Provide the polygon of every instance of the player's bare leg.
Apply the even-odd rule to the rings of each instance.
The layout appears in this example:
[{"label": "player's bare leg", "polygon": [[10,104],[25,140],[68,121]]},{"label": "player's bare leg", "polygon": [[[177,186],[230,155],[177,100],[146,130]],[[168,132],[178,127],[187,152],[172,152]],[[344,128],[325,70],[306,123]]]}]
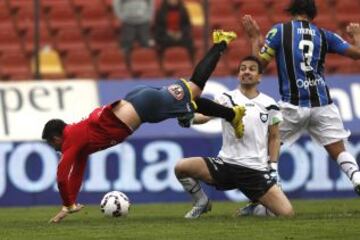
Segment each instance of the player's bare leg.
[{"label": "player's bare leg", "polygon": [[63,206],[61,210],[52,218],[49,221],[49,223],[58,223],[60,222],[66,217],[70,214],[76,213],[80,211],[81,211],[82,208],[84,208],[84,205],[80,204],[75,204],[70,207],[67,207]]},{"label": "player's bare leg", "polygon": [[182,185],[185,190],[190,194],[194,202],[193,206],[191,210],[185,214],[185,218],[190,219],[194,219],[198,218],[203,214],[211,210],[211,202],[201,187],[199,180],[209,183],[214,183],[212,178],[205,162],[203,158],[199,157],[189,158],[183,159],[176,164],[175,169],[175,174],[179,181]]},{"label": "player's bare leg", "polygon": [[[293,208],[290,202],[281,189],[277,185],[273,185],[261,198],[259,198],[258,202],[251,202],[245,207],[238,210],[235,214],[237,216],[268,216],[272,214],[279,216],[292,217],[294,214]],[[258,206],[266,208],[269,210],[263,212],[255,213],[255,208],[260,207]]]},{"label": "player's bare leg", "polygon": [[354,187],[355,192],[359,195],[360,195],[360,174],[359,167],[357,163],[355,158],[348,152],[346,151],[343,140],[324,146],[327,151],[331,157],[332,159],[336,160],[336,161],[342,170],[348,177],[351,181]]}]

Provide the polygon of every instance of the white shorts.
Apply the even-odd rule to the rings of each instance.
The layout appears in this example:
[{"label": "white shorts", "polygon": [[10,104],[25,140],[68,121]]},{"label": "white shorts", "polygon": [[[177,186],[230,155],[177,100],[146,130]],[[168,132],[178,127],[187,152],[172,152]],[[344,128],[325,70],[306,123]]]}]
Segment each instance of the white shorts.
[{"label": "white shorts", "polygon": [[291,104],[283,102],[278,102],[283,116],[283,121],[280,125],[280,133],[281,141],[286,144],[292,144],[300,138],[303,133],[307,132],[311,137],[314,140],[323,146],[342,140],[346,140],[350,135],[350,131],[345,129],[338,109],[336,105],[332,104],[324,106],[311,108],[295,106]]}]

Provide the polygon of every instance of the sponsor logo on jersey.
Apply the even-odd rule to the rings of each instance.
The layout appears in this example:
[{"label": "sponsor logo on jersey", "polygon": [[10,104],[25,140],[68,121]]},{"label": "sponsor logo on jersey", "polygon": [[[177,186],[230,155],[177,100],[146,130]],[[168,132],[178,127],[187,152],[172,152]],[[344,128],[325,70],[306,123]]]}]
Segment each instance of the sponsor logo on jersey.
[{"label": "sponsor logo on jersey", "polygon": [[260,118],[263,123],[267,122],[268,118],[268,116],[269,114],[260,113]]},{"label": "sponsor logo on jersey", "polygon": [[297,87],[300,88],[308,89],[309,87],[318,86],[325,86],[325,81],[321,78],[317,78],[319,79],[297,79],[296,82]]},{"label": "sponsor logo on jersey", "polygon": [[184,95],[184,90],[181,85],[177,84],[173,84],[168,87],[169,94],[170,93],[175,99],[180,100],[182,100],[183,99],[185,94]]}]

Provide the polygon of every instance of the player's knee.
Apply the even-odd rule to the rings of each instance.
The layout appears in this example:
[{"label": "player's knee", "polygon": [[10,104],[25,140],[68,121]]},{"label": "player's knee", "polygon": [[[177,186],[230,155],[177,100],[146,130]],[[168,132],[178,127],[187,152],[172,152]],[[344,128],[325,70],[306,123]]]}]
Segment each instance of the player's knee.
[{"label": "player's knee", "polygon": [[295,213],[292,206],[286,206],[288,207],[284,207],[279,215],[279,216],[286,217],[292,217],[296,214]]},{"label": "player's knee", "polygon": [[186,164],[184,159],[179,160],[175,166],[175,170],[174,168],[175,174],[178,178],[185,177],[187,174]]}]

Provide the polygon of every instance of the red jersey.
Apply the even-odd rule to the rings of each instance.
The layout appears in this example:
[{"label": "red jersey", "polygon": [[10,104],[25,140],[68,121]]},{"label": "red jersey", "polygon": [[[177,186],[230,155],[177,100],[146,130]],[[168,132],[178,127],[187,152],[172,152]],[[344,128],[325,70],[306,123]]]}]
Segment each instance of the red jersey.
[{"label": "red jersey", "polygon": [[111,147],[123,141],[132,133],[132,130],[114,115],[111,104],[95,109],[89,116],[89,117],[77,123],[67,125],[64,130],[63,133],[62,156],[58,166],[57,177],[59,191],[63,201],[64,206],[69,206],[75,203],[81,184],[87,160],[89,154]]},{"label": "red jersey", "polygon": [[178,9],[170,9],[167,15],[167,30],[170,31],[179,32],[181,27],[181,17],[180,10]]}]

